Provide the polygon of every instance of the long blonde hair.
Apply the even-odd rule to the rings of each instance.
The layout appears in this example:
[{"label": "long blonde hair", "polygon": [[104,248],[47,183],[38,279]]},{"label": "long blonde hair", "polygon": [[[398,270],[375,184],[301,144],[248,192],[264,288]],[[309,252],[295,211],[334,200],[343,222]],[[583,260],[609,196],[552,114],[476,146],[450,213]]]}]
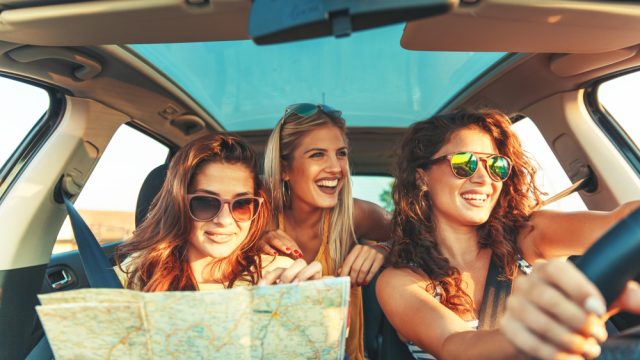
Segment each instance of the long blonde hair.
[{"label": "long blonde hair", "polygon": [[[285,114],[280,120],[271,134],[266,147],[265,153],[264,172],[266,184],[271,196],[274,214],[273,219],[278,220],[278,214],[282,214],[290,201],[286,199],[283,189],[285,185],[282,178],[283,160],[291,164],[292,154],[297,147],[301,139],[307,134],[319,128],[326,126],[334,126],[340,130],[346,144],[347,142],[345,120],[338,116],[330,116],[320,110],[314,114],[309,116],[303,116],[296,114]],[[330,253],[335,269],[340,267],[352,244],[356,241],[353,222],[353,205],[350,170],[346,169],[348,173],[344,174],[345,184],[339,192],[337,205],[330,211],[330,223],[328,239]]]}]

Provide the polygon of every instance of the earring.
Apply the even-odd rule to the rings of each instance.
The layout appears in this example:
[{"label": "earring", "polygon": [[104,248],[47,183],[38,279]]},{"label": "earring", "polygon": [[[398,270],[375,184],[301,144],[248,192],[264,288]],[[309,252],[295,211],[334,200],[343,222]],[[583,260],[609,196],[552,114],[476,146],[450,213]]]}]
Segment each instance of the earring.
[{"label": "earring", "polygon": [[288,205],[290,200],[291,195],[290,194],[290,188],[288,182],[289,181],[282,181],[282,197],[284,205]]}]

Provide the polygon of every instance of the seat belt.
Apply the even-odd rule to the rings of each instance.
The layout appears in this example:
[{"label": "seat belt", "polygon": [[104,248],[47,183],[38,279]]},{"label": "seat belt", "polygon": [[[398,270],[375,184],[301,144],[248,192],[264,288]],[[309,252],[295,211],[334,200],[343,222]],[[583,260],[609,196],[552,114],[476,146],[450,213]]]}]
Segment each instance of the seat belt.
[{"label": "seat belt", "polygon": [[[124,288],[123,287],[107,257],[105,256],[99,243],[80,215],[75,209],[68,196],[62,188],[62,178],[54,190],[54,198],[59,203],[64,203],[70,219],[74,235],[83,267],[89,283],[90,287],[95,288]],[[52,351],[45,334],[27,356],[26,360],[49,360],[54,358]]]},{"label": "seat belt", "polygon": [[563,198],[569,195],[574,192],[581,190],[584,190],[588,192],[593,192],[597,187],[597,180],[595,175],[592,169],[588,165],[584,165],[579,169],[577,174],[578,180],[570,186],[564,190],[549,198],[543,201],[543,202],[538,208],[546,206]]},{"label": "seat belt", "polygon": [[112,265],[105,255],[99,243],[83,219],[74,207],[65,191],[62,188],[62,178],[56,188],[56,201],[63,202],[68,212],[81,261],[90,286],[92,288],[123,288],[122,284],[119,279]]},{"label": "seat belt", "polygon": [[498,323],[505,311],[507,297],[511,294],[512,283],[510,279],[503,276],[504,275],[498,264],[492,258],[490,262],[483,293],[483,298],[479,313],[479,320],[478,329],[494,329],[498,327]]}]

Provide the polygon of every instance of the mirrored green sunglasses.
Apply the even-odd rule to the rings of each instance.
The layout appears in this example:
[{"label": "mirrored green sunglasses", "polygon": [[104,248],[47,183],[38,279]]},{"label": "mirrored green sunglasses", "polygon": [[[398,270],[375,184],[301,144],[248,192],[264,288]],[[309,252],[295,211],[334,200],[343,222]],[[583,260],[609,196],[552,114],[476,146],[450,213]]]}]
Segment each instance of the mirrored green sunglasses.
[{"label": "mirrored green sunglasses", "polygon": [[479,161],[484,160],[487,172],[492,180],[497,182],[501,182],[507,179],[510,174],[512,166],[510,159],[502,155],[470,152],[460,152],[444,155],[425,162],[423,166],[428,166],[446,159],[450,161],[450,166],[452,171],[455,176],[463,179],[470,178],[477,171]]},{"label": "mirrored green sunglasses", "polygon": [[298,103],[287,106],[285,109],[284,117],[286,118],[292,114],[304,117],[308,117],[313,115],[320,111],[324,113],[333,118],[337,118],[341,117],[342,112],[338,110],[334,109],[327,105],[323,104],[302,103]]}]

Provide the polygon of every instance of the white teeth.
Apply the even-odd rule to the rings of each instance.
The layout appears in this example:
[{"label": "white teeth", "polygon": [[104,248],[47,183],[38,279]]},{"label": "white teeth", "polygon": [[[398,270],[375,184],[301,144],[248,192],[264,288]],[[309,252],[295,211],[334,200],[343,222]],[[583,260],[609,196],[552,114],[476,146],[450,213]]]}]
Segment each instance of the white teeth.
[{"label": "white teeth", "polygon": [[319,186],[326,187],[336,187],[338,183],[338,180],[336,179],[332,180],[322,180],[315,183]]},{"label": "white teeth", "polygon": [[464,194],[463,193],[462,198],[469,200],[485,201],[486,200],[488,196],[485,194]]}]

